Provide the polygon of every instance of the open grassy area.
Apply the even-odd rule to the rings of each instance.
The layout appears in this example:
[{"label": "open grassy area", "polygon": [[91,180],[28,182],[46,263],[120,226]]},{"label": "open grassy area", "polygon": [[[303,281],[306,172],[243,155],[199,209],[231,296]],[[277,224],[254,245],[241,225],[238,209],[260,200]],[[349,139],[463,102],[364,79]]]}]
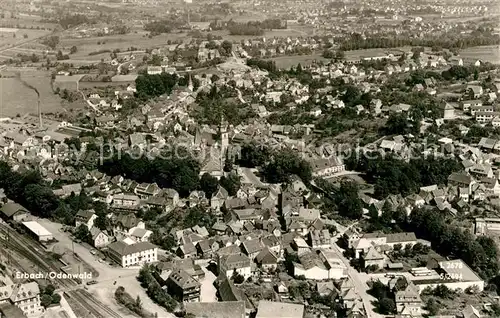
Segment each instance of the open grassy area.
[{"label": "open grassy area", "polygon": [[314,54],[306,55],[286,56],[282,56],[268,59],[274,61],[275,61],[277,67],[281,69],[288,69],[294,67],[300,63],[302,66],[309,65],[313,63],[313,61],[323,61],[326,63],[331,60],[322,57],[320,53],[316,53]]},{"label": "open grassy area", "polygon": [[[37,113],[37,102],[38,98],[36,92],[25,84],[18,78],[13,77],[0,78],[0,116],[6,116],[13,117],[18,114],[22,115],[28,113]],[[62,101],[58,96],[53,93],[50,82],[51,82],[50,73],[42,71],[25,71],[21,73],[21,79],[38,90],[40,94],[41,107],[43,113],[51,113],[63,111]]]},{"label": "open grassy area", "polygon": [[481,46],[468,48],[460,51],[460,55],[464,60],[464,62],[471,61],[480,60],[496,64],[500,64],[500,46],[493,45],[495,46]]},{"label": "open grassy area", "polygon": [[[166,45],[168,40],[175,40],[181,38],[186,38],[186,33],[180,33],[163,34],[150,38],[147,37],[147,32],[140,32],[123,35],[113,35],[100,37],[76,38],[62,37],[59,45],[68,51],[73,46],[77,47],[78,52],[70,56],[72,60],[99,61],[103,58],[106,60],[110,60],[110,53],[106,52],[101,54],[89,55],[91,53],[106,50],[112,51],[118,49],[122,51],[126,51],[131,47],[135,47],[141,49],[152,48]],[[97,44],[99,42],[102,44]]]}]

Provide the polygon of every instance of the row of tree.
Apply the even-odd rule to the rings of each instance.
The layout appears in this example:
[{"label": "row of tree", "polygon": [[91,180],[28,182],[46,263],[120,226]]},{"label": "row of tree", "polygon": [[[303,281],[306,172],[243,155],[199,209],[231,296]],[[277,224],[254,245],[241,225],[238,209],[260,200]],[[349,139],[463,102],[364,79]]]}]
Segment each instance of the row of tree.
[{"label": "row of tree", "polygon": [[359,34],[355,33],[341,40],[339,47],[342,51],[378,48],[394,48],[403,46],[422,47],[430,47],[439,46],[443,48],[454,49],[463,49],[468,47],[488,45],[498,45],[500,42],[500,37],[489,32],[484,32],[473,35],[444,36],[427,38],[407,37],[398,36],[390,37],[363,37]]},{"label": "row of tree", "polygon": [[495,242],[490,238],[486,236],[482,236],[476,237],[467,230],[464,230],[460,227],[449,223],[449,222],[437,208],[415,208],[407,225],[407,230],[415,232],[416,236],[429,240],[432,244],[433,249],[445,256],[450,256],[461,259],[482,277],[485,279],[489,279],[497,275],[499,270],[498,261],[498,252]]},{"label": "row of tree", "polygon": [[447,158],[437,158],[433,157],[412,159],[408,162],[397,159],[392,155],[383,156],[379,153],[375,152],[365,153],[361,153],[351,156],[345,161],[349,170],[353,170],[365,173],[365,177],[367,181],[375,186],[375,195],[380,198],[384,198],[390,194],[401,194],[405,196],[418,192],[420,187],[436,184],[440,185],[446,184],[448,176],[453,172],[460,171],[461,167],[460,163],[453,159]]},{"label": "row of tree", "polygon": [[138,158],[134,158],[129,154],[115,154],[115,156],[105,161],[99,168],[103,172],[111,176],[115,176],[119,175],[140,182],[156,183],[161,188],[173,188],[183,197],[188,196],[190,192],[197,189],[199,185],[199,178],[200,166],[198,162],[188,154],[177,156],[173,154],[163,158],[158,158],[151,159],[145,156]]},{"label": "row of tree", "polygon": [[154,276],[156,269],[153,265],[145,264],[141,269],[137,278],[143,288],[147,289],[147,295],[156,303],[165,308],[170,312],[174,312],[177,306],[177,302],[165,291],[161,287],[161,286],[158,282]]}]

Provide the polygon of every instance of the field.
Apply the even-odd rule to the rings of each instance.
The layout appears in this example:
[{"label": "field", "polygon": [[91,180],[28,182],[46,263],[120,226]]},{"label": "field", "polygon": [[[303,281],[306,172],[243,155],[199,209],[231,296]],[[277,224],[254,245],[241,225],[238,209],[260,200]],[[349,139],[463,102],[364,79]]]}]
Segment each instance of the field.
[{"label": "field", "polygon": [[[18,54],[24,54],[41,53],[41,50],[34,50],[32,46],[37,38],[50,34],[55,27],[55,25],[50,23],[43,23],[38,21],[40,17],[24,15],[21,15],[20,19],[14,19],[8,18],[2,19],[2,25],[7,26],[11,25],[17,27],[4,27],[0,28],[0,60],[6,59],[14,57]],[[9,48],[13,46],[17,47],[13,49]]]},{"label": "field", "polygon": [[287,29],[276,29],[265,31],[264,35],[260,36],[252,35],[229,35],[229,31],[223,30],[213,31],[209,33],[216,35],[221,36],[225,39],[235,42],[239,42],[243,40],[247,40],[264,38],[269,39],[281,37],[289,37],[294,38],[303,36],[307,35],[306,30],[302,30],[289,28]]},{"label": "field", "polygon": [[[22,82],[19,78],[11,77],[0,78],[0,116],[4,116],[13,117],[17,115],[23,115],[27,113],[37,113],[37,95],[35,91]],[[50,84],[50,73],[39,71],[26,71],[21,73],[22,80],[39,90],[42,113],[52,113],[64,110],[60,98],[52,92]]]},{"label": "field", "polygon": [[[126,51],[132,46],[140,49],[151,48],[166,45],[168,40],[174,40],[187,37],[185,33],[164,34],[156,36],[151,39],[147,37],[147,32],[139,32],[125,35],[113,35],[100,37],[80,38],[61,38],[60,48],[61,46],[64,51],[69,51],[72,46],[76,46],[78,51],[74,54],[71,55],[71,63],[81,61],[85,61],[90,63],[100,61],[103,57],[106,61],[110,59],[110,53],[106,52],[101,54],[91,55],[88,54],[104,50],[112,51],[118,49],[122,51]],[[103,43],[105,44],[97,44],[97,42]]]},{"label": "field", "polygon": [[323,58],[320,53],[315,53],[317,54],[305,55],[287,56],[283,56],[267,59],[270,60],[275,61],[277,67],[281,69],[288,69],[297,65],[300,63],[302,66],[309,65],[314,61],[323,61],[326,63],[331,60]]},{"label": "field", "polygon": [[469,60],[473,62],[476,60],[480,60],[496,64],[500,64],[500,46],[479,46],[477,47],[473,47],[465,49],[460,51],[460,55],[464,60],[464,64]]}]

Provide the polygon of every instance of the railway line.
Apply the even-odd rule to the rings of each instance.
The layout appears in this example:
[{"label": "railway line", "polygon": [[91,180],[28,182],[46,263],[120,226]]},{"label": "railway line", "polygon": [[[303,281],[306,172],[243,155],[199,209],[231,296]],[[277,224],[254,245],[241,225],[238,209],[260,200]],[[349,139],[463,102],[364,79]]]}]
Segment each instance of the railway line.
[{"label": "railway line", "polygon": [[[3,247],[12,251],[27,259],[35,265],[38,271],[47,273],[52,272],[60,272],[63,265],[60,261],[51,258],[40,243],[19,233],[8,225],[4,224],[0,224],[0,243]],[[121,316],[98,300],[92,295],[83,289],[78,289],[80,283],[73,279],[52,278],[51,280],[58,289],[68,290],[64,294],[72,298],[83,308],[84,308],[97,318],[121,318]],[[17,261],[13,260],[13,263],[20,265]]]},{"label": "railway line", "polygon": [[66,292],[65,293],[66,296],[72,298],[82,305],[86,309],[88,309],[91,314],[97,318],[121,318],[121,316],[97,300],[89,293],[87,291],[82,289],[75,290]]},{"label": "railway line", "polygon": [[[37,242],[21,235],[17,232],[4,224],[0,224],[0,229],[5,239],[1,240],[4,246],[12,250],[31,261],[34,265],[38,267],[40,271],[48,273],[51,272],[59,272],[63,264],[58,261],[51,261],[47,260],[47,255],[44,251],[42,246]],[[58,288],[59,287],[69,288],[78,285],[79,283],[72,279],[61,279],[55,278],[54,280]]]}]

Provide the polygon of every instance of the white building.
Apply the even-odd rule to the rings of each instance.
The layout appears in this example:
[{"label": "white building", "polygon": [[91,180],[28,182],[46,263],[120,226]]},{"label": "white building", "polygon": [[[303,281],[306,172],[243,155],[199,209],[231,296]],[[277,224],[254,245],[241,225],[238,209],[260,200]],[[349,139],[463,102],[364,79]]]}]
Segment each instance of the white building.
[{"label": "white building", "polygon": [[246,255],[242,254],[232,254],[228,255],[220,256],[219,263],[219,273],[227,276],[225,277],[231,277],[236,272],[241,275],[246,279],[252,276],[251,265],[251,260]]},{"label": "white building", "polygon": [[317,280],[334,279],[339,279],[347,277],[347,269],[343,262],[335,255],[335,252],[322,250],[315,252],[308,252],[298,256],[301,263],[294,263],[294,277],[303,276],[307,279]]},{"label": "white building", "polygon": [[151,263],[157,261],[158,248],[154,245],[148,242],[141,242],[129,245],[121,241],[117,241],[108,245],[108,250],[109,256],[113,259],[123,267],[140,266],[146,263]]},{"label": "white building", "polygon": [[35,221],[30,221],[26,222],[21,223],[34,235],[38,238],[38,240],[42,242],[49,241],[53,240],[53,236],[51,232],[50,232],[37,222]]}]

